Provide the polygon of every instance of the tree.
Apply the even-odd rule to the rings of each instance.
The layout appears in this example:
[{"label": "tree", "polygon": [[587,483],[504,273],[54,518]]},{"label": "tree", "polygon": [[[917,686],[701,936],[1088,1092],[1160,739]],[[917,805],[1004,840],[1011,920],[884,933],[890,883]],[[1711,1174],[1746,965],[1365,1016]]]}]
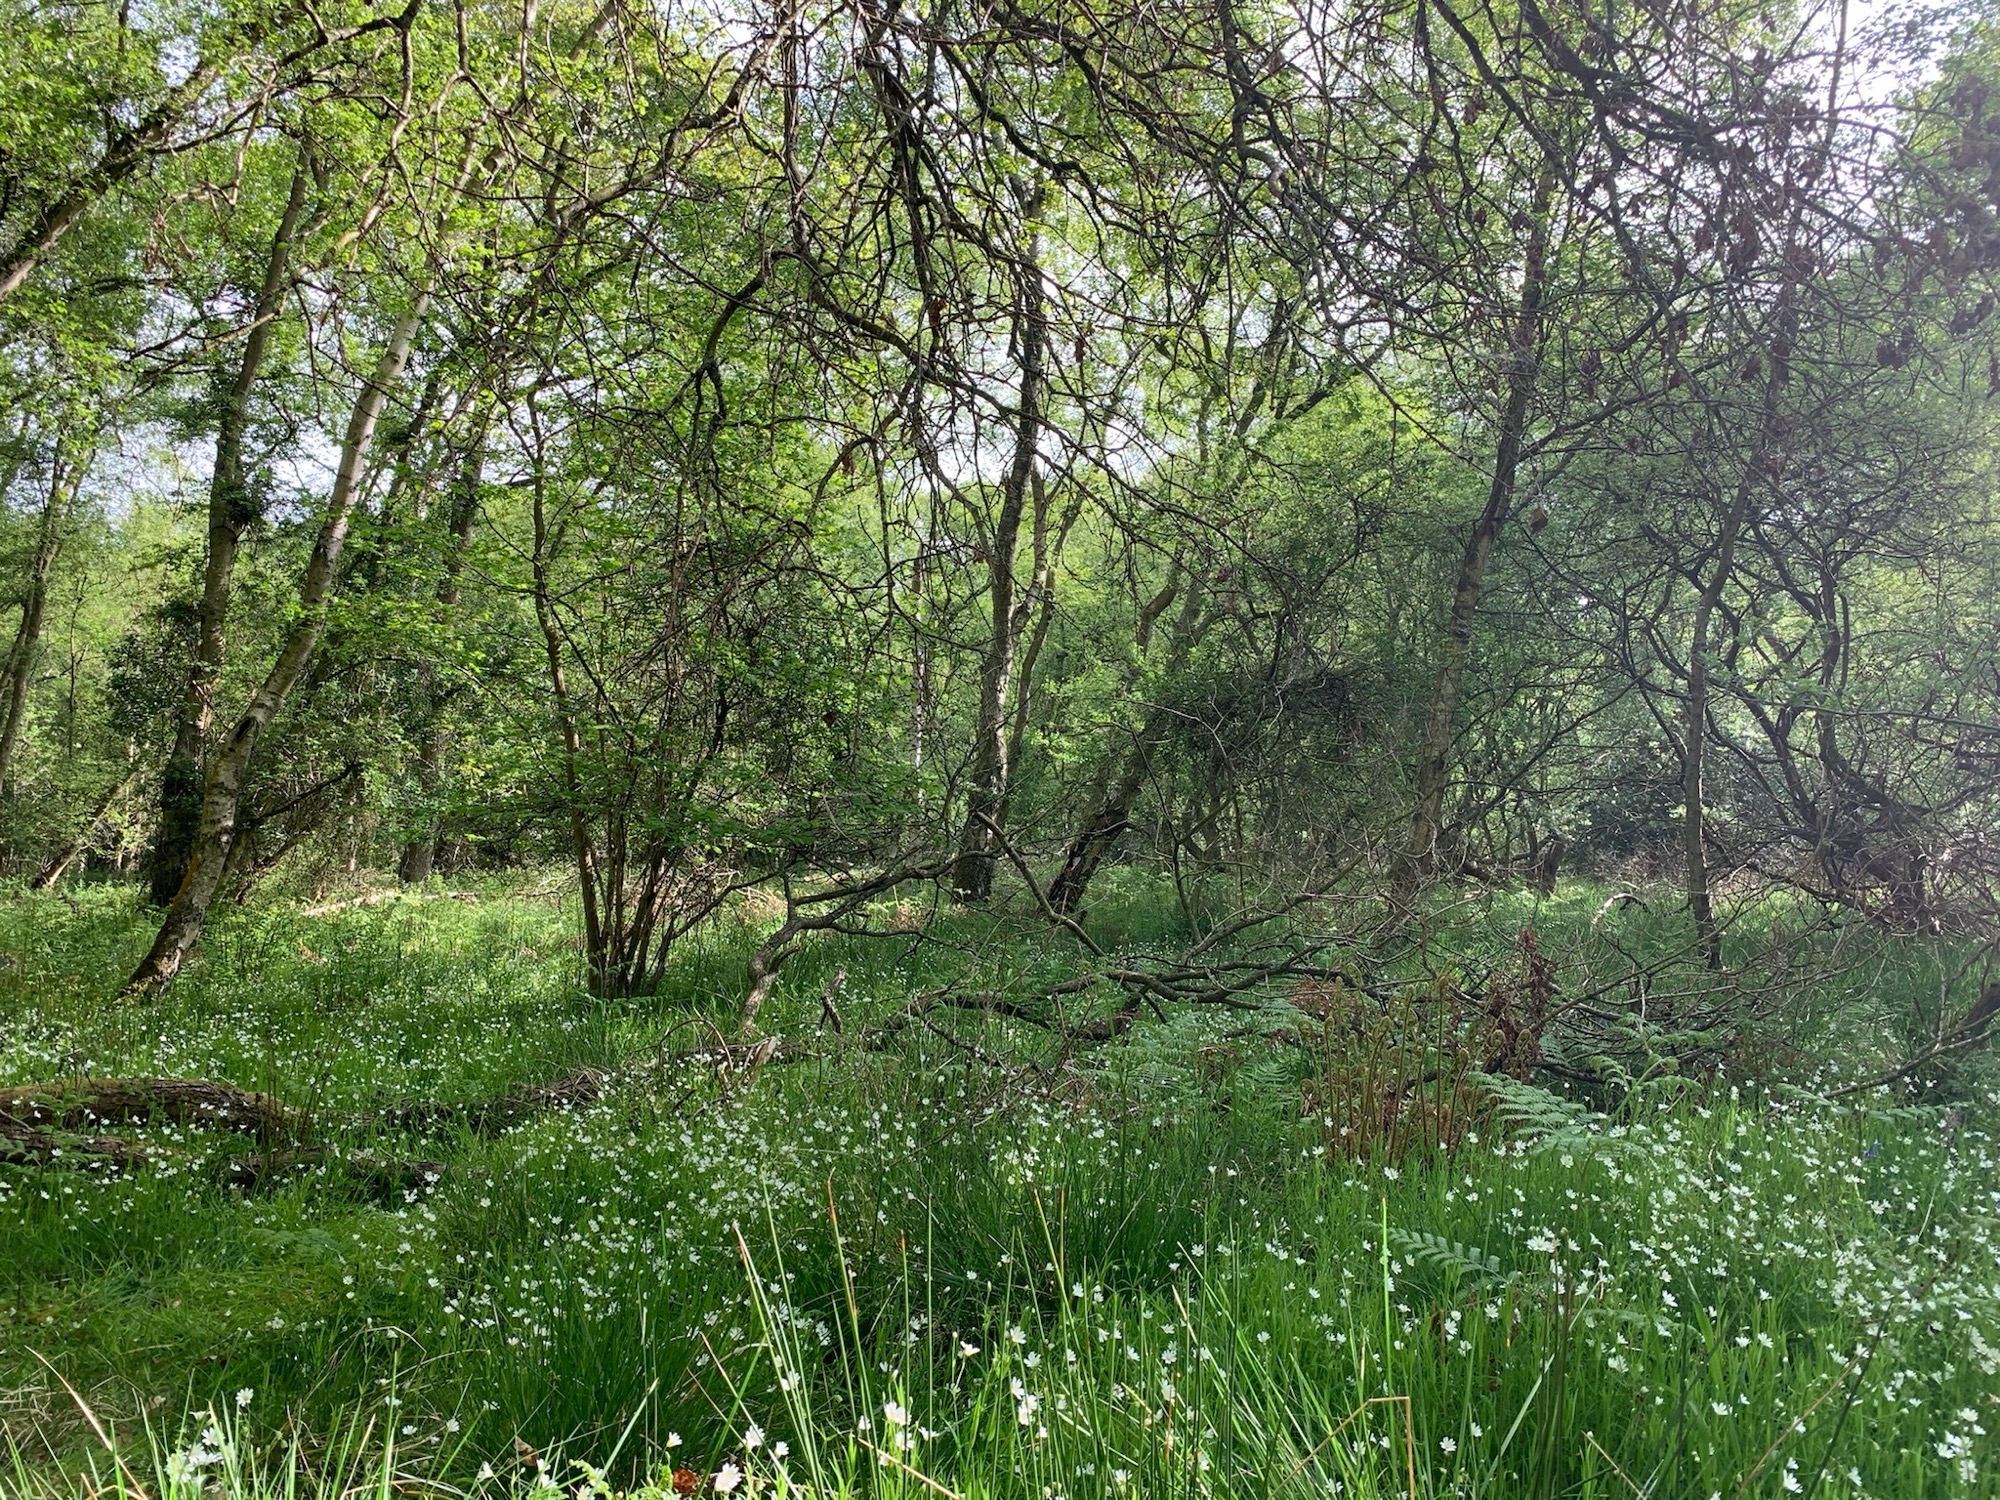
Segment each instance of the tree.
[{"label": "tree", "polygon": [[244,534],[263,509],[246,472],[245,448],[252,416],[252,400],[290,284],[290,258],[307,206],[311,175],[307,146],[296,148],[286,197],[270,238],[259,283],[247,311],[240,355],[226,387],[218,380],[213,458],[207,508],[207,547],[196,620],[196,644],[162,779],[159,824],[152,851],[150,879],[153,901],[163,907],[171,902],[186,877],[200,818],[206,760],[217,691],[224,665],[229,605],[237,556]]}]

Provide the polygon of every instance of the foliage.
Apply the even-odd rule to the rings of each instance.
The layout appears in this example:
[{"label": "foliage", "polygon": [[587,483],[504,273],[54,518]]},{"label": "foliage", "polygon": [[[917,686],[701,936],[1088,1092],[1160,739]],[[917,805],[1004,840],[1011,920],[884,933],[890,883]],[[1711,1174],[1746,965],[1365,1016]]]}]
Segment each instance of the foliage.
[{"label": "foliage", "polygon": [[934,1495],[1968,1496],[1993,1487],[1993,1049],[2000,1013],[2000,540],[1992,500],[2000,374],[2000,77],[1993,6],[1868,19],[1833,0],[1646,6],[1262,3],[489,0],[0,0],[0,1023],[0,1420],[11,1446],[0,1495],[780,1493]]},{"label": "foliage", "polygon": [[[497,1495],[589,1488],[588,1461],[620,1492],[739,1470],[818,1493],[1103,1494],[1402,1494],[1413,1461],[1420,1494],[1624,1493],[1616,1467],[1663,1495],[1772,1494],[1829,1482],[1873,1496],[1974,1496],[1995,1462],[1988,1397],[1999,1334],[1988,1113],[1837,1108],[1718,1084],[1674,1099],[1637,1092],[1609,1116],[1516,1080],[1486,1078],[1500,1109],[1433,1158],[1323,1151],[1318,1125],[1213,1050],[1224,1021],[1123,1042],[1046,1087],[1030,1071],[997,1076],[933,1039],[766,1070],[733,1088],[699,1060],[657,1063],[729,997],[706,976],[749,939],[724,925],[682,951],[660,1000],[590,999],[560,911],[491,892],[480,903],[413,898],[308,917],[275,905],[224,924],[171,998],[144,1008],[37,1004],[65,963],[109,976],[147,934],[128,897],[94,893],[78,913],[48,900],[9,907],[6,1077],[165,1072],[234,1079],[310,1108],[349,1145],[439,1156],[440,1180],[383,1196],[325,1169],[249,1195],[215,1184],[214,1158],[243,1148],[165,1126],[150,1134],[184,1164],[120,1177],[55,1170],[7,1176],[11,1487],[47,1494],[57,1469],[156,1495],[455,1485]],[[598,1103],[479,1138],[462,1127],[357,1123],[392,1101],[470,1099],[586,1063],[622,1080]],[[954,948],[829,939],[773,1004],[809,1008],[827,971],[844,967],[849,1028],[945,975]],[[122,1475],[39,1352],[114,1437]],[[1030,1045],[991,1021],[987,1047]],[[1180,1058],[1180,1083],[1143,1059]]]}]

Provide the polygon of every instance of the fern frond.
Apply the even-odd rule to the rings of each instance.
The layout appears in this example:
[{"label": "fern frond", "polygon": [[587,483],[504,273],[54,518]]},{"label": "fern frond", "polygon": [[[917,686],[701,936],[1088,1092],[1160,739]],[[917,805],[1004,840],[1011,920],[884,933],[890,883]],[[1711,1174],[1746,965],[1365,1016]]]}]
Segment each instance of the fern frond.
[{"label": "fern frond", "polygon": [[1561,1150],[1577,1155],[1628,1156],[1643,1150],[1635,1140],[1621,1135],[1606,1134],[1603,1128],[1608,1117],[1539,1087],[1507,1076],[1481,1073],[1473,1076],[1495,1101],[1497,1114],[1536,1155]]},{"label": "fern frond", "polygon": [[1510,1280],[1498,1258],[1430,1231],[1391,1230],[1390,1240],[1395,1251],[1416,1266],[1444,1275],[1454,1275],[1463,1283],[1503,1281]]},{"label": "fern frond", "polygon": [[1573,1101],[1564,1099],[1544,1089],[1507,1076],[1481,1073],[1474,1075],[1475,1081],[1494,1098],[1500,1117],[1520,1133],[1532,1140],[1567,1130],[1601,1123],[1604,1117]]}]

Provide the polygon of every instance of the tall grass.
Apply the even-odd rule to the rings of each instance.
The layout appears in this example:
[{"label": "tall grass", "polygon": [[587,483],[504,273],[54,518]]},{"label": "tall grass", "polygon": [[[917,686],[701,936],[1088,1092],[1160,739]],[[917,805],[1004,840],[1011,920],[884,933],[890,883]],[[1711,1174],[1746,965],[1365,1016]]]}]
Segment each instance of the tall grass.
[{"label": "tall grass", "polygon": [[[457,1124],[360,1132],[355,1143],[443,1160],[441,1181],[386,1195],[319,1173],[252,1195],[220,1187],[211,1167],[235,1145],[162,1130],[171,1165],[126,1176],[0,1168],[0,1412],[10,1456],[0,1495],[570,1494],[728,1484],[815,1495],[1528,1497],[1985,1496],[2000,1471],[2000,1182],[1985,1104],[1837,1109],[1767,1088],[1642,1083],[1608,1116],[1523,1088],[1445,1150],[1333,1149],[1297,1081],[1237,1016],[1157,1023],[1061,1074],[1002,1072],[917,1034],[889,1054],[852,1049],[730,1083],[642,1068],[602,1102],[479,1139]],[[105,990],[50,980],[122,956],[142,922],[121,896],[93,893],[79,902],[0,905],[0,937],[18,961],[0,977],[0,1078],[122,1072],[221,1076],[345,1119],[388,1100],[483,1098],[516,1081],[647,1058],[699,1016],[725,1022],[749,929],[706,932],[657,998],[608,1006],[583,996],[561,913],[522,901],[408,903],[325,916],[247,912],[219,931],[190,980],[149,1008],[110,1007]],[[948,929],[951,946],[839,939],[805,951],[788,974],[774,1023],[805,1031],[835,973],[850,1022],[957,974],[1005,984],[1051,960],[991,918]],[[1530,919],[1562,950],[1640,939],[1590,924],[1597,897],[1454,915],[1461,951],[1504,947]],[[1922,995],[1937,955],[1885,953],[1874,982]],[[1028,1059],[1032,1040],[988,1021],[981,1048]]]}]

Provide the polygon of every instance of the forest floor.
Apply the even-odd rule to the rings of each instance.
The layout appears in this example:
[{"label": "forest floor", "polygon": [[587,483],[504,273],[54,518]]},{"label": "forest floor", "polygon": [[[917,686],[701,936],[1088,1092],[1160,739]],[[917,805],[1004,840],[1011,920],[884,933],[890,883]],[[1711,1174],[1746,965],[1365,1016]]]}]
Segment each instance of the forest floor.
[{"label": "forest floor", "polygon": [[[1992,1497],[2000,1471],[2000,1194],[1991,1075],[1965,1070],[1954,1103],[1896,1105],[1882,1092],[1827,1102],[1802,1089],[1889,1057],[1957,957],[1950,945],[1889,941],[1783,991],[1765,1029],[1698,1086],[1659,1068],[1590,1103],[1503,1080],[1439,1083],[1414,1127],[1383,1133],[1382,1080],[1298,1019],[1214,1006],[1172,1010],[1085,1050],[991,1012],[871,1033],[920,991],[967,983],[1040,994],[1066,961],[1044,926],[940,916],[924,938],[827,939],[794,960],[762,1021],[767,1034],[806,1041],[761,1065],[688,1056],[733,1026],[746,955],[768,923],[734,915],[687,942],[658,998],[604,1002],[582,992],[571,918],[553,901],[496,889],[319,909],[280,901],[226,914],[181,982],[145,1005],[114,998],[150,931],[134,892],[86,885],[71,896],[0,900],[0,1077],[22,1161],[0,1167],[0,1496],[750,1493],[1086,1500],[1124,1496],[1577,1497]],[[1547,899],[1500,895],[1459,908],[1437,939],[1446,950],[1501,956],[1535,923],[1562,995],[1593,942],[1640,953],[1671,924],[1635,909],[1596,919],[1604,892],[1580,885]],[[1100,941],[1134,954],[1180,942],[1170,903],[1121,870],[1092,920]],[[102,1079],[201,1079],[251,1093],[107,1119],[77,1103]],[[66,1156],[25,1160],[29,1128],[59,1132]],[[1441,990],[1413,967],[1402,1007]]]}]

